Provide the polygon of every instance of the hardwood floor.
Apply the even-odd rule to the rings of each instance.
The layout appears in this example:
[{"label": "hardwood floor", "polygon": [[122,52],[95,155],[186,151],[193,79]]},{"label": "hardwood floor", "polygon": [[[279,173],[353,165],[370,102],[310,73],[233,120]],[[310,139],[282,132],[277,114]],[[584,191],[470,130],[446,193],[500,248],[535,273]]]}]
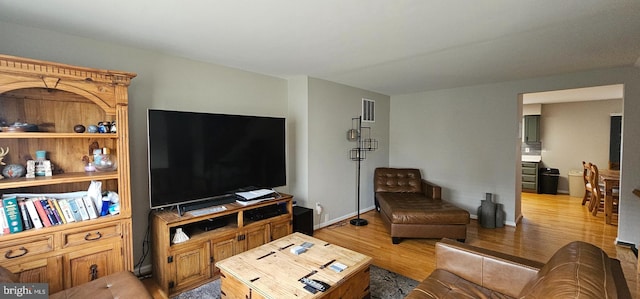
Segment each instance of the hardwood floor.
[{"label": "hardwood floor", "polygon": [[[591,243],[605,250],[609,256],[620,260],[633,298],[640,298],[637,268],[637,259],[630,248],[615,244],[617,233],[617,226],[604,224],[604,213],[598,213],[598,217],[590,214],[587,207],[581,205],[581,198],[570,197],[566,195],[549,195],[529,193],[523,193],[522,202],[523,220],[517,227],[506,226],[502,228],[486,229],[479,226],[476,220],[472,220],[468,228],[466,243],[477,246],[542,262],[546,262],[557,249],[575,239]],[[315,231],[314,237],[354,250],[373,257],[373,264],[420,281],[429,275],[435,268],[434,247],[436,240],[420,239],[406,239],[394,246],[377,212],[371,211],[360,215],[369,221],[369,225],[360,227],[352,226],[346,220]],[[614,223],[618,223],[615,216]]]}]

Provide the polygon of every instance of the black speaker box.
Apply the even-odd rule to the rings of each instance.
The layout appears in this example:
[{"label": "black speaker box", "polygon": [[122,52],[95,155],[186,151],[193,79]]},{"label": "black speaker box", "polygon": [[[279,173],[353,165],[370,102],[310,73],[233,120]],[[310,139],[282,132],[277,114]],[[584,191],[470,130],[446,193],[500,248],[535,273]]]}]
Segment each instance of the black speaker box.
[{"label": "black speaker box", "polygon": [[313,209],[297,206],[293,206],[293,231],[302,233],[311,236],[313,235]]}]

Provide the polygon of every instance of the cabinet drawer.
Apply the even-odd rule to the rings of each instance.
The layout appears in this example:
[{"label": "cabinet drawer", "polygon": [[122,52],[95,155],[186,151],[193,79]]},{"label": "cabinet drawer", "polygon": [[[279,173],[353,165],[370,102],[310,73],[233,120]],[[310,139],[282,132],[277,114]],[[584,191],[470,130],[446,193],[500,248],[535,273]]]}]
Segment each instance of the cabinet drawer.
[{"label": "cabinet drawer", "polygon": [[534,175],[522,175],[522,181],[525,182],[534,182],[535,184],[536,180],[536,176]]},{"label": "cabinet drawer", "polygon": [[63,232],[62,238],[63,240],[63,247],[66,248],[72,246],[76,246],[104,240],[112,238],[120,238],[122,235],[122,229],[120,223],[111,223],[106,225],[97,225],[95,226],[67,232]]},{"label": "cabinet drawer", "polygon": [[538,163],[532,162],[522,162],[522,168],[531,168],[536,169],[538,167]]},{"label": "cabinet drawer", "polygon": [[25,258],[39,254],[53,251],[54,246],[53,235],[44,235],[40,236],[23,238],[19,240],[2,242],[0,246],[0,262],[7,262],[18,261]]},{"label": "cabinet drawer", "polygon": [[537,190],[535,182],[522,182],[522,189],[533,190]]},{"label": "cabinet drawer", "polygon": [[534,168],[522,168],[522,174],[527,175],[535,175],[536,173],[536,169]]}]

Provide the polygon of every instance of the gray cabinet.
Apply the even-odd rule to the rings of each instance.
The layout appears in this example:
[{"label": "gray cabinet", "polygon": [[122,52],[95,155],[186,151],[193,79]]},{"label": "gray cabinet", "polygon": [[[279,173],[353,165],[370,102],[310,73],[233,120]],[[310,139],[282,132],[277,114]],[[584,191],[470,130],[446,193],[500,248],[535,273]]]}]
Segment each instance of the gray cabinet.
[{"label": "gray cabinet", "polygon": [[522,192],[533,192],[537,193],[538,189],[538,169],[539,163],[533,162],[522,162]]},{"label": "gray cabinet", "polygon": [[540,142],[540,125],[539,127],[540,119],[540,115],[525,115],[524,118],[524,137],[523,141],[526,143],[536,143]]}]

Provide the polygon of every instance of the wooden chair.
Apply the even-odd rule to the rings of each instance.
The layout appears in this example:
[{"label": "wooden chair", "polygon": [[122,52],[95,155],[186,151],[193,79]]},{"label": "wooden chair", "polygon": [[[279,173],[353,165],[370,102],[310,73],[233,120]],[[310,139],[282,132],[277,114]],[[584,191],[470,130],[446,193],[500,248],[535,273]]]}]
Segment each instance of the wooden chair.
[{"label": "wooden chair", "polygon": [[611,162],[610,160],[609,165],[609,169],[612,170],[620,170],[620,166],[619,162]]},{"label": "wooden chair", "polygon": [[[592,195],[590,200],[589,209],[595,217],[599,211],[604,211],[604,196],[605,192],[604,188],[604,184],[599,182],[599,171],[597,165],[590,163],[590,179],[591,191]],[[613,202],[612,204],[613,206],[612,210],[615,214],[617,211],[618,204],[619,198],[619,191],[614,188],[612,194]]]},{"label": "wooden chair", "polygon": [[583,197],[582,204],[584,206],[586,202],[590,201],[591,197],[593,196],[591,190],[591,182],[590,184],[591,179],[590,174],[591,176],[591,165],[590,161],[589,163],[582,161],[583,167],[583,178],[585,186],[585,193]]}]

